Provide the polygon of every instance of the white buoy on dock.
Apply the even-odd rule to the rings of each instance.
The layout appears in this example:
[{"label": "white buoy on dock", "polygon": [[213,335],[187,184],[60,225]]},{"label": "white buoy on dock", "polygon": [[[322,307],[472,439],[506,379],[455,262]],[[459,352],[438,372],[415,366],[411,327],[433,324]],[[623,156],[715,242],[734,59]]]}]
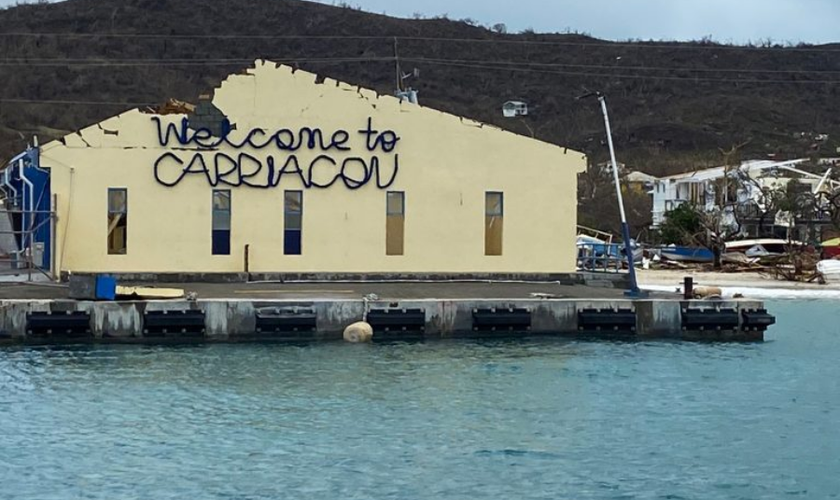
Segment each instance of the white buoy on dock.
[{"label": "white buoy on dock", "polygon": [[343,338],[346,342],[355,343],[364,343],[371,342],[373,337],[373,329],[369,323],[363,321],[361,322],[354,323],[346,327],[343,333]]}]

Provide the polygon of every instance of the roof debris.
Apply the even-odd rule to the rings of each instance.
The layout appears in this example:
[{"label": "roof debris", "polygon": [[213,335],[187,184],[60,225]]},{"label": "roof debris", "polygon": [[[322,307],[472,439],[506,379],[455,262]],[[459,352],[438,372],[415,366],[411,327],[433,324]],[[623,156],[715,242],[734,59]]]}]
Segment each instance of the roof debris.
[{"label": "roof debris", "polygon": [[184,101],[170,98],[166,103],[156,107],[149,107],[141,111],[152,114],[164,115],[173,114],[188,114],[194,112],[195,108],[195,105]]}]

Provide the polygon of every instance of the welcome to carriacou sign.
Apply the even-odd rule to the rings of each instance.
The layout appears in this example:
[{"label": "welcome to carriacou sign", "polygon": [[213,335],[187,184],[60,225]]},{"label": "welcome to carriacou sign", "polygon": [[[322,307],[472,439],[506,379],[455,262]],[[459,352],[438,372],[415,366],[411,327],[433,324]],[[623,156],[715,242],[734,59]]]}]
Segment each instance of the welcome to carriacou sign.
[{"label": "welcome to carriacou sign", "polygon": [[[231,136],[233,127],[226,118],[222,123],[222,134],[216,138],[208,128],[191,129],[187,118],[182,119],[180,124],[164,124],[159,117],[151,117],[157,128],[157,136],[160,146],[169,149],[158,157],[154,164],[154,176],[157,182],[168,187],[175,187],[186,178],[203,177],[210,186],[243,186],[266,189],[294,183],[307,189],[316,188],[325,189],[340,183],[350,189],[359,189],[373,182],[378,189],[386,189],[396,181],[399,169],[399,154],[395,152],[400,137],[392,130],[377,131],[372,118],[368,118],[366,125],[352,133],[341,129],[327,132],[311,127],[292,129],[285,128],[269,131],[262,128],[253,128],[235,141]],[[366,151],[364,157],[357,154],[362,150]]]}]

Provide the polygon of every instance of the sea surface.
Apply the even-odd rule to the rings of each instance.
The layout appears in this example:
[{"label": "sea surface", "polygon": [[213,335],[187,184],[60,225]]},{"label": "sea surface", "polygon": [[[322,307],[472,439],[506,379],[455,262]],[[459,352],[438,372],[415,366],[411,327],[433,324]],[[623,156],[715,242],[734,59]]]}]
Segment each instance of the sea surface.
[{"label": "sea surface", "polygon": [[222,345],[183,347],[116,346],[0,349],[0,500],[74,499],[135,500],[254,499],[823,499],[840,498],[840,301],[780,301],[767,304],[780,321],[760,344],[712,344],[663,342],[616,343],[554,340],[414,343],[381,345]]}]

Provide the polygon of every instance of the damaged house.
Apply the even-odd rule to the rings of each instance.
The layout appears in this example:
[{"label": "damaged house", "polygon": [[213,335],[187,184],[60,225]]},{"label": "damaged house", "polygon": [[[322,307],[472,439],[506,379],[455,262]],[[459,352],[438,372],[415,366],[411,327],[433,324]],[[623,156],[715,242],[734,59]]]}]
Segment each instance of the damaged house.
[{"label": "damaged house", "polygon": [[257,61],[254,67],[230,77],[195,105],[173,102],[156,109],[133,109],[51,142],[31,147],[8,164],[2,176],[5,208],[18,210],[5,222],[16,229],[16,237],[6,242],[7,252],[25,258],[56,276],[66,273],[187,274],[275,273],[300,275],[317,273],[372,274],[442,273],[465,274],[574,272],[575,268],[576,178],[587,162],[580,153],[375,92],[267,61]]},{"label": "damaged house", "polygon": [[[803,170],[810,161],[806,158],[780,162],[761,160],[745,161],[740,166],[718,167],[664,177],[653,181],[651,193],[653,198],[652,225],[654,229],[665,221],[668,212],[688,202],[709,212],[722,211],[724,223],[730,227],[740,227],[740,234],[745,237],[766,237],[808,239],[805,233],[830,222],[819,204],[820,196],[835,192],[840,184],[831,178],[833,160],[823,160],[820,164],[820,173]],[[794,215],[784,210],[777,202],[778,194],[789,190],[793,196],[799,195],[809,200],[812,207],[802,214]]]}]

